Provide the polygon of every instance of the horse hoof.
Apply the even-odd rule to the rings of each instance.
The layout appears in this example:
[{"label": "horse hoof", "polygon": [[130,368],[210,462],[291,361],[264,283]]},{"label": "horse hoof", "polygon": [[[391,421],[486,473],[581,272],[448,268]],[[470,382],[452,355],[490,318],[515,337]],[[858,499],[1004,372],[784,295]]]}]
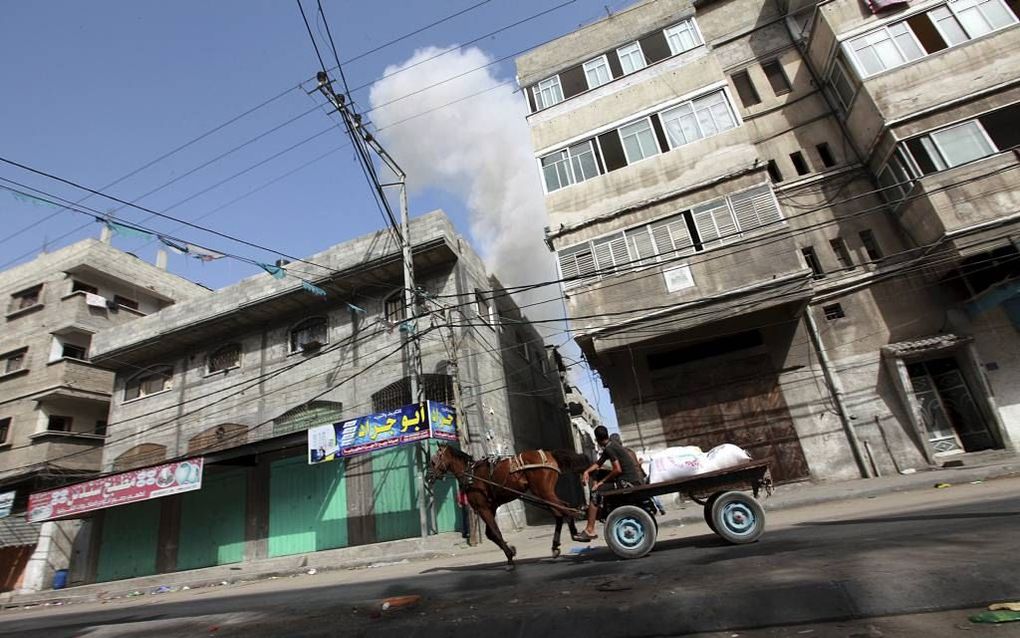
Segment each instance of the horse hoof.
[{"label": "horse hoof", "polygon": [[508,563],[505,568],[506,571],[514,571],[516,566],[512,563]]},{"label": "horse hoof", "polygon": [[558,548],[553,548],[552,552],[552,556],[554,559],[560,557],[562,551]]},{"label": "horse hoof", "polygon": [[516,556],[517,552],[516,548],[511,545],[509,546],[510,554],[509,558],[511,559]]}]

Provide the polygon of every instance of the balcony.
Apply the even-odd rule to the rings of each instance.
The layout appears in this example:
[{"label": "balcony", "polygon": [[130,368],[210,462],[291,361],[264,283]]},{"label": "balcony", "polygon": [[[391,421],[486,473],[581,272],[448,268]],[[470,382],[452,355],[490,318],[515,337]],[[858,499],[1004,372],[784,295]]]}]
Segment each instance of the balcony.
[{"label": "balcony", "polygon": [[96,332],[100,330],[119,325],[146,315],[143,313],[124,306],[118,306],[111,308],[104,305],[93,305],[89,303],[86,293],[79,291],[62,297],[58,322],[63,325],[71,325]]},{"label": "balcony", "polygon": [[929,245],[948,238],[951,244],[960,243],[955,249],[965,257],[971,245],[978,251],[989,249],[988,243],[1016,232],[1020,210],[1020,198],[1016,187],[1017,159],[1013,152],[1001,153],[954,168],[926,176],[917,181],[907,200],[899,211],[902,222],[918,245]]},{"label": "balcony", "polygon": [[64,395],[108,404],[112,391],[114,382],[114,373],[96,366],[88,362],[74,359],[64,358],[47,363],[45,377],[39,384],[48,389],[39,396]]},{"label": "balcony", "polygon": [[[688,258],[655,264],[637,271],[609,277],[568,290],[568,311],[571,316],[586,318],[572,321],[572,326],[581,338],[601,337],[597,333],[620,335],[597,345],[602,350],[655,337],[669,331],[682,331],[728,318],[809,297],[812,289],[810,274],[801,261],[798,249],[788,228],[783,226],[778,229],[692,255]],[[652,332],[646,328],[650,322],[660,328]],[[634,335],[626,336],[630,325],[635,325]]]}]

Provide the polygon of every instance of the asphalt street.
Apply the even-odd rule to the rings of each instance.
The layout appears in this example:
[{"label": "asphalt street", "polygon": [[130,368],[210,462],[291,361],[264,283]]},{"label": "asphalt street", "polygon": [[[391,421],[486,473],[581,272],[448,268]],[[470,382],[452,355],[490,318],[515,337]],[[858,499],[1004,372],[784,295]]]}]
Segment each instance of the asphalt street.
[{"label": "asphalt street", "polygon": [[[507,572],[492,553],[490,563],[448,558],[370,570],[332,572],[314,577],[286,579],[89,604],[7,611],[0,614],[0,635],[55,638],[66,636],[258,636],[381,635],[404,636],[658,636],[718,632],[727,636],[757,628],[757,635],[866,635],[842,629],[818,632],[803,627],[851,627],[843,621],[915,616],[929,612],[964,610],[946,617],[945,632],[926,631],[925,636],[954,635],[966,610],[982,608],[993,601],[1020,600],[1020,480],[1015,478],[770,513],[768,530],[759,542],[742,546],[726,545],[701,524],[666,531],[653,553],[641,560],[619,561],[598,542],[594,552],[552,560],[545,557],[546,529],[529,529],[516,572]],[[420,605],[395,611],[379,612],[380,599],[404,594],[423,596]],[[1020,635],[1020,626],[994,628],[995,636]]]}]

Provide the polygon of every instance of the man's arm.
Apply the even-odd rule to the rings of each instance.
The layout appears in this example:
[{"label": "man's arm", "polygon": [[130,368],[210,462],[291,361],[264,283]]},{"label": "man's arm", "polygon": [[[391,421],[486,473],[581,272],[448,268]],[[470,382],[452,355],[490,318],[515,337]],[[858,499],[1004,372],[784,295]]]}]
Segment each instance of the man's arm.
[{"label": "man's arm", "polygon": [[590,474],[600,468],[609,458],[606,452],[604,450],[596,461],[583,472],[582,477],[582,485],[585,485],[589,482]]},{"label": "man's arm", "polygon": [[592,488],[596,492],[604,483],[614,480],[615,478],[623,473],[622,468],[618,460],[614,459],[612,461],[612,468],[607,476],[601,481],[595,483]]}]

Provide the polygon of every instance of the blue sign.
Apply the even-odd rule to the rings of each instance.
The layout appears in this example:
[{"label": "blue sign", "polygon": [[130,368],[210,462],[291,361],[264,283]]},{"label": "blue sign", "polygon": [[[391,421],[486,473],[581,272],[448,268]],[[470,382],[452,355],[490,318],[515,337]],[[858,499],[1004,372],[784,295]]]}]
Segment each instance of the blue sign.
[{"label": "blue sign", "polygon": [[332,461],[342,457],[347,457],[390,448],[427,439],[431,436],[446,440],[457,440],[455,413],[453,409],[441,403],[427,402],[423,404],[408,405],[395,410],[359,417],[348,421],[308,428],[308,451],[309,465]]}]

